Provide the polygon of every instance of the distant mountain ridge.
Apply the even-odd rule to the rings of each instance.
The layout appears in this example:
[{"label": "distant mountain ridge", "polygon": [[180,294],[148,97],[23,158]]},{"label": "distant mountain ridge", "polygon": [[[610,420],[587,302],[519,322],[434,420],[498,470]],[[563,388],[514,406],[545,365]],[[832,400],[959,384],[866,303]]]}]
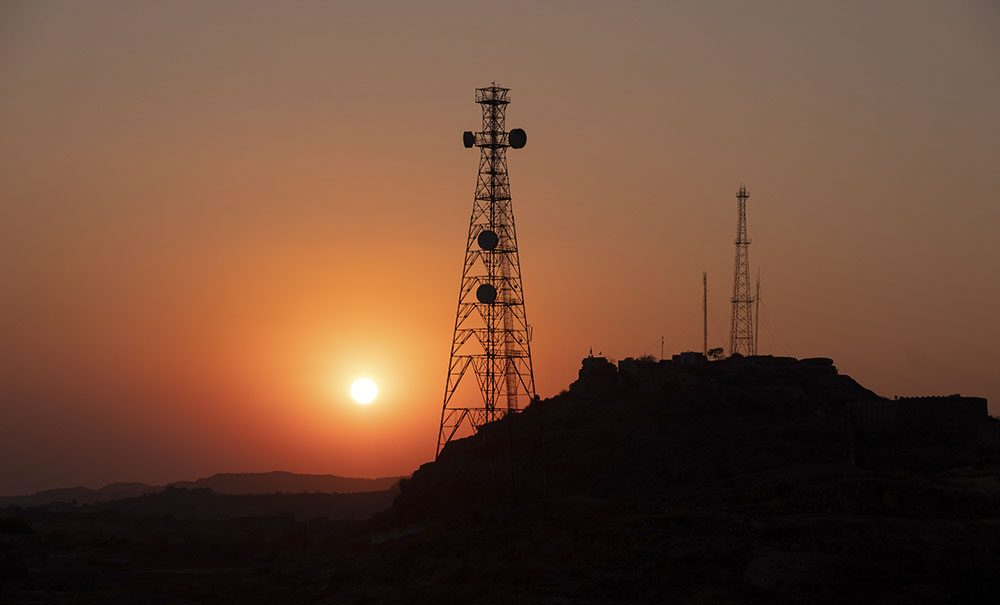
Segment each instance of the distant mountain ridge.
[{"label": "distant mountain ridge", "polygon": [[365,478],[350,478],[327,474],[302,474],[280,471],[274,471],[263,473],[221,473],[193,481],[182,481],[171,483],[170,486],[187,489],[208,488],[219,494],[264,494],[281,492],[288,493],[307,493],[311,492],[332,493],[354,493],[386,490],[399,481],[401,477]]},{"label": "distant mountain ridge", "polygon": [[0,497],[0,507],[13,506],[42,506],[57,502],[76,502],[80,504],[86,504],[139,496],[144,494],[162,491],[165,487],[135,482],[116,482],[97,489],[80,486],[44,490],[28,495]]},{"label": "distant mountain ridge", "polygon": [[162,492],[168,487],[187,489],[208,488],[218,494],[238,495],[284,493],[317,493],[340,494],[381,491],[389,489],[399,481],[402,477],[360,478],[343,477],[330,474],[300,474],[282,471],[273,471],[260,473],[220,473],[192,481],[178,481],[163,485],[155,485],[138,482],[116,482],[97,489],[80,486],[45,490],[28,495],[0,497],[0,507],[15,506],[42,506],[58,502],[75,502],[82,505],[134,497]]}]

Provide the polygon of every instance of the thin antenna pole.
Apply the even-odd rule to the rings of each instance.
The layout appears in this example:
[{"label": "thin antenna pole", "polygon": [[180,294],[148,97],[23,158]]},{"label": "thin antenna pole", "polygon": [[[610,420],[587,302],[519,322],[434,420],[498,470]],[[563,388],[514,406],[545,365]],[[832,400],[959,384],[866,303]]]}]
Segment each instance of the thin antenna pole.
[{"label": "thin antenna pole", "polygon": [[665,340],[664,336],[661,336],[661,352],[660,359],[664,359],[664,346]]},{"label": "thin antenna pole", "polygon": [[707,316],[707,272],[703,272],[703,355],[707,356],[708,351],[707,342],[708,323]]},{"label": "thin antenna pole", "polygon": [[753,347],[754,355],[758,355],[759,333],[759,319],[760,297],[760,275],[758,269],[756,280],[755,305],[754,330],[754,345]]}]

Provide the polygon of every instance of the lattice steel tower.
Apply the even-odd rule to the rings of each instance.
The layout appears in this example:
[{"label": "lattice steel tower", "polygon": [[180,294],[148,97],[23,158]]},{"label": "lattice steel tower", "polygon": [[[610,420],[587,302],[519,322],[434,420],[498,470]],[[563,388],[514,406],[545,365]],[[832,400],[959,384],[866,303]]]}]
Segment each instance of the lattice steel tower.
[{"label": "lattice steel tower", "polygon": [[[437,455],[464,425],[477,430],[483,425],[519,410],[522,404],[536,397],[530,346],[531,333],[526,316],[522,282],[506,155],[508,147],[519,149],[526,145],[526,133],[520,129],[505,130],[505,116],[510,91],[493,83],[488,87],[476,89],[475,101],[482,106],[483,129],[477,132],[465,131],[463,138],[465,148],[480,148],[478,177],[467,242],[437,445]],[[471,367],[483,403],[474,405],[454,401],[460,384]]]},{"label": "lattice steel tower", "polygon": [[746,202],[749,197],[746,187],[741,184],[737,193],[738,213],[737,236],[735,242],[736,249],[734,267],[731,324],[729,349],[730,355],[739,354],[747,356],[756,354],[753,324],[754,299],[751,293],[751,287],[749,261],[749,250],[750,240],[747,233]]}]

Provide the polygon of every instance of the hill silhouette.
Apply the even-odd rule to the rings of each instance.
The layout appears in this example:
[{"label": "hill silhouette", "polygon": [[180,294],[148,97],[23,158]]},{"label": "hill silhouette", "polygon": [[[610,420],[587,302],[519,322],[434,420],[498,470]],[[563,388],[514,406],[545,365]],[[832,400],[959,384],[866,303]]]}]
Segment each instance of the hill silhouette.
[{"label": "hill silhouette", "polygon": [[95,502],[107,501],[161,491],[164,487],[137,482],[116,482],[97,489],[89,488],[82,486],[44,490],[28,495],[0,497],[0,508],[11,506],[42,506],[56,502],[85,504]]},{"label": "hill silhouette", "polygon": [[81,486],[45,490],[29,495],[0,497],[0,508],[14,506],[42,506],[55,503],[67,503],[86,504],[109,501],[162,492],[168,487],[187,489],[209,489],[218,494],[229,494],[316,493],[339,494],[382,491],[389,489],[399,481],[400,477],[365,478],[351,478],[328,474],[301,474],[282,471],[259,473],[221,473],[191,481],[178,481],[163,485],[154,485],[137,482],[115,482],[98,489]]},{"label": "hill silhouette", "polygon": [[[424,465],[403,483],[394,507],[377,517],[373,530],[386,541],[342,574],[365,579],[348,584],[332,581],[327,590],[341,600],[403,600],[417,593],[421,600],[447,599],[493,601],[609,602],[826,600],[979,600],[996,593],[994,572],[1000,567],[1000,475],[1000,432],[983,399],[958,396],[886,400],[837,371],[830,359],[735,358],[709,363],[695,353],[671,361],[625,360],[616,367],[601,358],[586,358],[579,378],[565,394],[531,405],[522,413],[486,426],[475,436],[448,444],[437,461]],[[403,582],[395,575],[409,556],[417,556]]]},{"label": "hill silhouette", "polygon": [[280,492],[287,493],[304,493],[317,492],[334,494],[340,493],[370,492],[387,490],[399,481],[400,477],[366,478],[352,478],[326,474],[302,474],[278,471],[263,473],[222,473],[192,481],[182,481],[171,483],[173,487],[189,489],[208,488],[217,493],[224,494],[264,494]]}]

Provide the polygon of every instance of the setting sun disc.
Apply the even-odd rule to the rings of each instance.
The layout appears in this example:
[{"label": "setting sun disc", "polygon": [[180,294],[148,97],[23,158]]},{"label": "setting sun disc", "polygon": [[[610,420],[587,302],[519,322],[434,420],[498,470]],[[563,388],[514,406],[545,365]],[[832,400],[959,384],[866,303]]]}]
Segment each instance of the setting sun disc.
[{"label": "setting sun disc", "polygon": [[359,404],[366,405],[374,401],[378,394],[378,388],[375,382],[368,378],[359,378],[353,382],[350,388],[350,393],[353,400]]}]

